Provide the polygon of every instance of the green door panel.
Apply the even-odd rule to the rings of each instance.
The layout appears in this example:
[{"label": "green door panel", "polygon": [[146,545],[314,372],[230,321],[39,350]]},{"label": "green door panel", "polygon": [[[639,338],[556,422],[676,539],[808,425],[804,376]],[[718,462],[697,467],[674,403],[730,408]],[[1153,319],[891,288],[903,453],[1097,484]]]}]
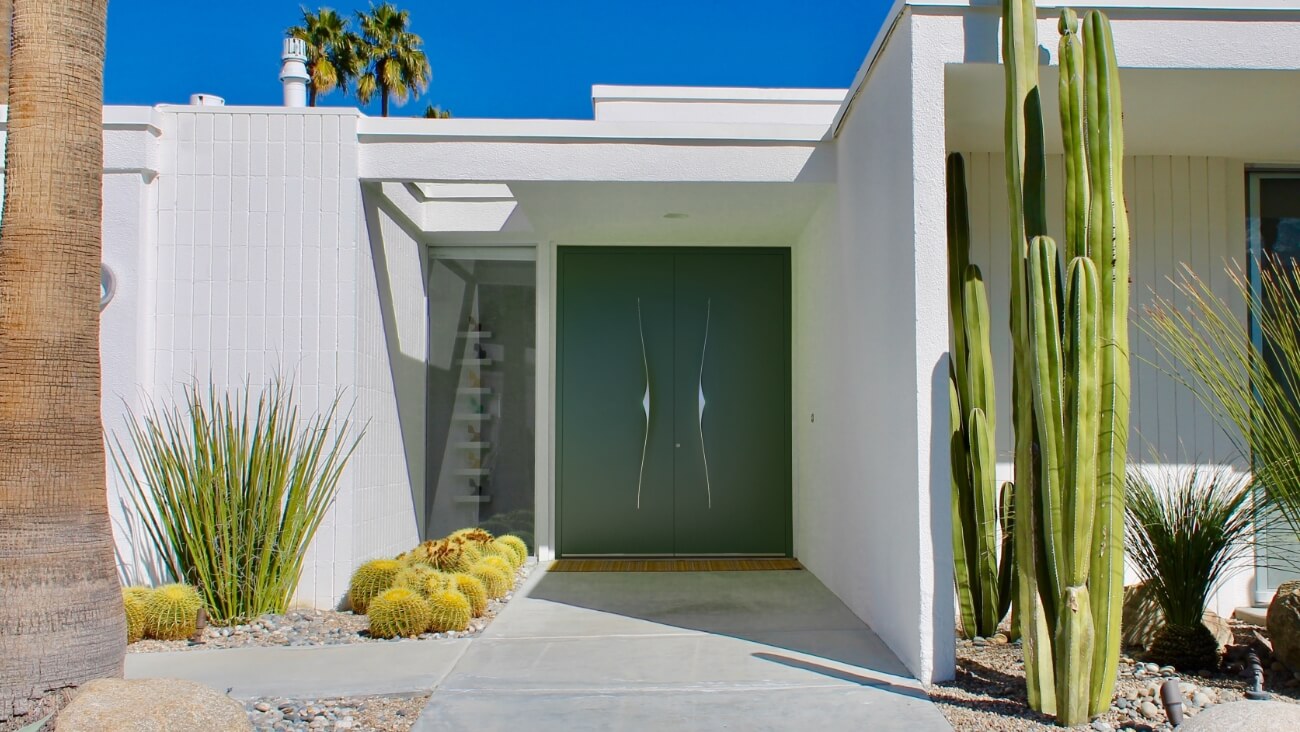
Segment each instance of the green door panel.
[{"label": "green door panel", "polygon": [[[791,462],[789,256],[785,250],[560,248],[558,275],[557,434],[558,552],[563,556],[768,554],[791,554]],[[649,429],[642,405],[649,373]]]},{"label": "green door panel", "polygon": [[[669,554],[673,552],[673,425],[671,392],[673,383],[673,261],[669,255],[644,251],[610,252],[577,250],[564,252],[560,265],[560,373],[559,520],[560,546],[565,555]],[[643,403],[649,372],[650,414],[648,429]]]},{"label": "green door panel", "polygon": [[787,299],[787,260],[783,252],[746,253],[691,251],[675,256],[676,373],[675,408],[675,552],[686,555],[733,554],[785,554],[789,552],[790,510],[790,353]]}]

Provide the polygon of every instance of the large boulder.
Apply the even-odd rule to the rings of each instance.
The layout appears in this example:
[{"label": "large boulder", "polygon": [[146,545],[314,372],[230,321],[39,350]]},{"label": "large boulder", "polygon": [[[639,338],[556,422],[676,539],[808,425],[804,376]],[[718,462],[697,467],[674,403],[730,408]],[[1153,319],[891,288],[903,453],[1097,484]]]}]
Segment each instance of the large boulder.
[{"label": "large boulder", "polygon": [[[1157,633],[1164,624],[1163,613],[1144,582],[1125,587],[1122,616],[1122,641],[1125,646],[1137,646],[1148,651]],[[1220,653],[1235,640],[1229,622],[1212,611],[1206,610],[1203,614],[1202,622],[1216,638]]]},{"label": "large boulder", "polygon": [[194,682],[174,679],[96,679],[82,686],[74,698],[57,717],[56,727],[59,732],[190,732],[201,730],[208,732],[251,732],[252,728],[247,712],[240,703],[210,688]]},{"label": "large boulder", "polygon": [[1266,625],[1275,659],[1280,661],[1293,671],[1300,671],[1300,579],[1283,583],[1277,590],[1267,612]]},{"label": "large boulder", "polygon": [[1258,732],[1262,730],[1290,730],[1300,729],[1300,705],[1276,701],[1240,701],[1212,706],[1186,721],[1178,727],[1179,732]]}]

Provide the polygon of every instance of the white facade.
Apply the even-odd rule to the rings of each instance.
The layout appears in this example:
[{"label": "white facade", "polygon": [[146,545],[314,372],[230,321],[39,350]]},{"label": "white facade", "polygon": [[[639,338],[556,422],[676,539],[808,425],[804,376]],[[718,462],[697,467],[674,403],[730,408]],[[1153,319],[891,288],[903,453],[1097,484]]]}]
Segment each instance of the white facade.
[{"label": "white facade", "polygon": [[[938,0],[896,6],[849,91],[595,87],[593,121],[375,119],[351,110],[180,106],[106,109],[104,260],[118,282],[102,321],[106,430],[121,435],[126,410],[169,398],[195,377],[224,386],[263,382],[277,371],[293,375],[305,410],[316,410],[344,389],[367,431],[308,559],[298,600],[322,607],[340,602],[355,564],[414,545],[425,513],[426,369],[430,353],[429,247],[531,247],[537,261],[536,538],[543,559],[554,552],[555,250],[566,245],[771,246],[793,250],[793,491],[795,555],[874,629],[922,681],[951,677],[954,657],[947,434],[944,159],[951,150],[969,154],[976,259],[991,282],[995,320],[1005,320],[1006,266],[997,3]],[[1292,2],[1113,2],[1097,4],[1110,10],[1125,89],[1128,193],[1134,231],[1134,307],[1183,260],[1202,271],[1245,253],[1244,173],[1250,165],[1300,165],[1300,12]],[[1225,443],[1188,395],[1140,364],[1134,375],[1133,456],[1149,441],[1167,462],[1226,458]],[[127,573],[140,574],[147,563],[113,488],[110,496]],[[1252,601],[1253,576],[1248,571],[1214,601],[1221,614]],[[1041,2],[1040,40],[1048,63],[1056,56],[1055,3]],[[1044,67],[1045,108],[1054,110],[1054,69]],[[1007,337],[995,331],[995,358],[1006,364]],[[997,437],[1005,455],[1010,438],[1005,419]],[[999,374],[999,397],[1009,395],[1005,372]]]}]

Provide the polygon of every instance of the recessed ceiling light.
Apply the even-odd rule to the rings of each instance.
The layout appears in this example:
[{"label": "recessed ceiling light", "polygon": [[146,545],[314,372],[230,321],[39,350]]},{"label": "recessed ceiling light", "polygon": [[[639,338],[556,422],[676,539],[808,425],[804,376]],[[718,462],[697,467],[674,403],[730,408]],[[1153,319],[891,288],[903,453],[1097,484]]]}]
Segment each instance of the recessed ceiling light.
[{"label": "recessed ceiling light", "polygon": [[677,212],[670,212],[663,215],[663,218],[668,219],[685,219],[689,217],[689,215],[685,213]]}]

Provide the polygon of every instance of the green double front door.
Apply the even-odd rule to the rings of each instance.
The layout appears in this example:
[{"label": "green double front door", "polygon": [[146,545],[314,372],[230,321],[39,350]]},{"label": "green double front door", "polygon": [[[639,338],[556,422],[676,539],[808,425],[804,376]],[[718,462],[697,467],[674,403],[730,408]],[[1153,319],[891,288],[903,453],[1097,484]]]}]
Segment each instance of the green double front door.
[{"label": "green double front door", "polygon": [[791,549],[790,486],[791,465],[789,256],[786,250],[562,248],[559,255],[558,414],[558,551],[563,556],[631,556],[788,555]]}]

